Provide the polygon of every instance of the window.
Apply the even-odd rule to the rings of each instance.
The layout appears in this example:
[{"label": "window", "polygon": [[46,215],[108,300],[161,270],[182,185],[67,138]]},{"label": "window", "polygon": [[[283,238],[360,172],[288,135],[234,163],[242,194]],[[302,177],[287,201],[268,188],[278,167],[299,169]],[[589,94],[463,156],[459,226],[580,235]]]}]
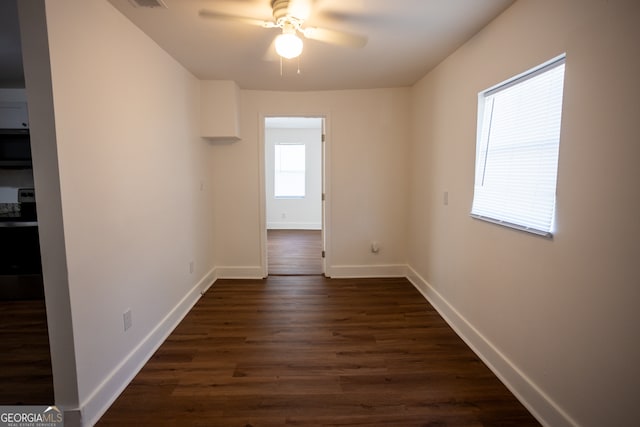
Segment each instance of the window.
[{"label": "window", "polygon": [[475,181],[474,194],[471,216],[477,218],[541,235],[551,237],[554,214],[565,61],[564,55],[546,64],[479,94]]},{"label": "window", "polygon": [[274,194],[276,198],[305,198],[305,193],[306,182],[305,173],[305,144],[275,144],[275,171]]}]

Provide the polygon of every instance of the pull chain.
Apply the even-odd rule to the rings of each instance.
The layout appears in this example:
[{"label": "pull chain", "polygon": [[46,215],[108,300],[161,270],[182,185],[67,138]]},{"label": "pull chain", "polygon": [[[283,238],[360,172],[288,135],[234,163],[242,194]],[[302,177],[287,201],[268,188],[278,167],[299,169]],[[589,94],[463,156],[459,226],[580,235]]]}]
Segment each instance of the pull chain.
[{"label": "pull chain", "polygon": [[[280,76],[283,77],[283,58],[281,57],[279,58],[280,62]],[[297,74],[299,75],[301,74],[300,61],[300,57],[298,57],[297,60]]]}]

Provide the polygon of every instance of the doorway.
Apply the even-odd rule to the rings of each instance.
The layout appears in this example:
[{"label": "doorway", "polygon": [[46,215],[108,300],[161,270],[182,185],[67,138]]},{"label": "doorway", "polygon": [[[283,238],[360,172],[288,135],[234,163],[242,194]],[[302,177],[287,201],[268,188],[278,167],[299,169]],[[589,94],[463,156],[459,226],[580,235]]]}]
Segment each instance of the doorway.
[{"label": "doorway", "polygon": [[265,117],[264,122],[265,219],[266,229],[267,275],[320,275],[324,273],[323,253],[324,243],[323,198],[324,118],[320,117]]},{"label": "doorway", "polygon": [[[39,228],[36,215],[33,167],[31,163],[31,148],[27,112],[27,99],[24,74],[21,24],[17,0],[0,1],[0,38],[3,42],[3,66],[0,72],[0,80],[4,83],[0,96],[4,109],[2,116],[3,144],[7,151],[0,169],[0,241],[2,245],[0,252],[0,365],[0,405],[49,405],[54,403],[54,390],[51,355],[39,243]],[[37,34],[42,27],[25,25],[29,30],[22,33]]]}]

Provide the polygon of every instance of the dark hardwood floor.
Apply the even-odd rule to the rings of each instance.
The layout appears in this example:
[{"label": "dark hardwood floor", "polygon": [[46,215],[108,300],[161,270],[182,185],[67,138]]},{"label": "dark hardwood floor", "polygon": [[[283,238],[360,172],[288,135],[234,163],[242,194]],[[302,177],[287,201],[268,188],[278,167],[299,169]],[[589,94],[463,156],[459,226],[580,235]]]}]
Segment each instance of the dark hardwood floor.
[{"label": "dark hardwood floor", "polygon": [[218,280],[189,313],[97,424],[101,426],[294,426],[535,426],[540,425],[451,329],[406,279],[328,279],[321,276],[272,276],[264,280]]},{"label": "dark hardwood floor", "polygon": [[269,275],[321,275],[323,272],[321,252],[322,251],[321,230],[267,230],[268,271]]},{"label": "dark hardwood floor", "polygon": [[53,383],[47,325],[44,299],[20,301],[0,301],[0,405],[49,405],[54,403]]}]

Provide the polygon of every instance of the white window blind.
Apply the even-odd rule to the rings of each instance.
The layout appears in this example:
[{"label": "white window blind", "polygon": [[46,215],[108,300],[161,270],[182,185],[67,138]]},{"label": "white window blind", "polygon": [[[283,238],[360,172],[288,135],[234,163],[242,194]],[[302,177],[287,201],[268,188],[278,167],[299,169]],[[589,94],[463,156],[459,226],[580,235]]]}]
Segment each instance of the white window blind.
[{"label": "white window blind", "polygon": [[305,173],[305,144],[275,144],[275,167],[274,196],[277,198],[301,198],[305,197],[306,180]]},{"label": "white window blind", "polygon": [[540,67],[479,94],[478,128],[474,195],[471,214],[474,217],[550,237],[554,218],[558,156],[561,120],[565,60],[563,56]]}]

